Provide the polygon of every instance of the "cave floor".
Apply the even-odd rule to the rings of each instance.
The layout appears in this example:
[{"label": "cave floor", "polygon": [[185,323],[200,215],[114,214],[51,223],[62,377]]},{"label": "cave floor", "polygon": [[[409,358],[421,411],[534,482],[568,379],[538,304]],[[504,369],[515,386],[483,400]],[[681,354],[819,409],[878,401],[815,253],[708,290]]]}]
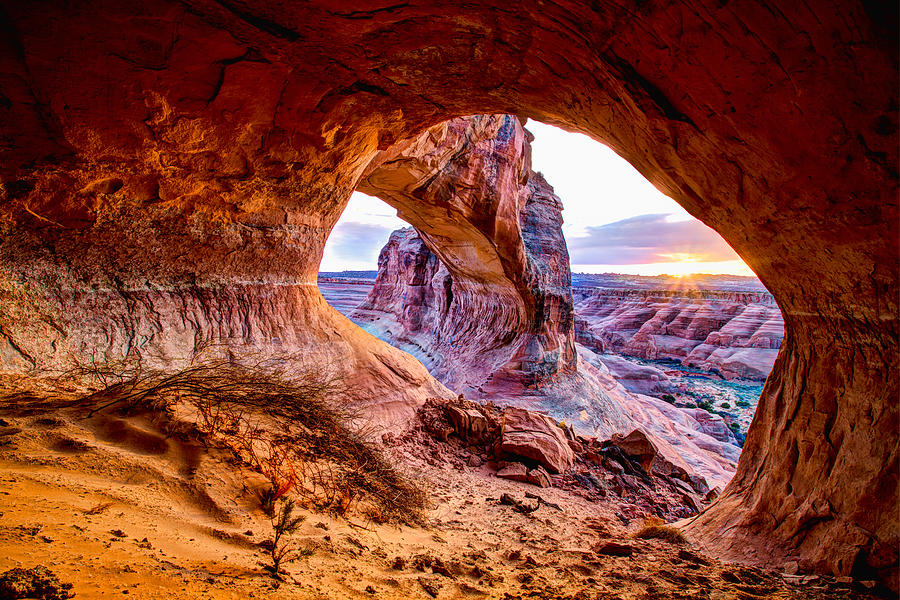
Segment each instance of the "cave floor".
[{"label": "cave floor", "polygon": [[[637,599],[864,598],[870,595],[860,584],[841,584],[830,578],[790,576],[715,561],[682,544],[631,538],[639,523],[625,523],[615,515],[622,507],[591,501],[565,490],[540,488],[496,478],[488,472],[436,454],[423,458],[422,449],[399,445],[389,451],[428,490],[431,501],[424,526],[377,525],[354,515],[335,517],[303,510],[306,519],[292,540],[305,556],[287,566],[287,581],[277,584],[262,567],[266,559],[259,543],[271,536],[271,525],[260,509],[255,490],[264,483],[261,477],[236,466],[224,452],[170,440],[150,423],[139,418],[83,417],[61,410],[17,409],[8,405],[0,410],[0,569],[43,565],[74,586],[76,598],[209,599],[242,598],[450,598]],[[536,493],[560,508],[544,505],[528,515],[497,502],[504,492],[527,502],[526,492]],[[612,542],[632,547],[632,556],[612,556],[597,550]]]}]

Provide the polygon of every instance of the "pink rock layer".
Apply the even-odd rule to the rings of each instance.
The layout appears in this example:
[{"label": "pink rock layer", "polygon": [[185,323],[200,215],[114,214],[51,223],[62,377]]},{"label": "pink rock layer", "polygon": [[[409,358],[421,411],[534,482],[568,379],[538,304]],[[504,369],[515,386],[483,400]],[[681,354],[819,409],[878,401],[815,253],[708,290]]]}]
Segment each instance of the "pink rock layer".
[{"label": "pink rock layer", "polygon": [[780,310],[770,294],[759,292],[602,290],[580,291],[576,305],[576,335],[582,343],[599,351],[609,351],[649,359],[674,359],[685,365],[719,373],[726,378],[743,378],[764,380],[772,369],[784,336],[784,321]]}]

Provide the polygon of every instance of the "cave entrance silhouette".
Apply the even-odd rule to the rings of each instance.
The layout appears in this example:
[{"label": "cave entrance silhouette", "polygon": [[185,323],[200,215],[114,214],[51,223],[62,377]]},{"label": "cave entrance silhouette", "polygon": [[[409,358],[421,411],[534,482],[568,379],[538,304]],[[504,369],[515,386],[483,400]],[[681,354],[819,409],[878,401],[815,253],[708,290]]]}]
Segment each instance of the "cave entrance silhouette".
[{"label": "cave entrance silhouette", "polygon": [[[167,327],[184,328],[184,311],[198,311],[195,326],[246,339],[249,331],[348,356],[364,365],[371,349],[331,315],[313,286],[325,239],[374,154],[447,119],[466,114],[513,113],[587,134],[615,149],[660,189],[724,237],[773,293],[784,313],[787,337],[761,399],[735,478],[718,502],[691,523],[686,532],[722,557],[762,563],[796,556],[804,568],[877,576],[896,582],[899,533],[895,510],[898,475],[898,329],[897,7],[861,2],[819,6],[784,1],[750,6],[703,0],[681,4],[596,2],[520,3],[514,11],[490,1],[453,6],[438,2],[390,4],[367,2],[353,11],[334,3],[168,1],[128,4],[102,0],[87,6],[3,2],[3,163],[3,331],[15,339],[9,361],[34,364],[118,332],[127,340],[159,322],[154,344],[191,344],[191,336],[169,336]],[[134,329],[129,325],[144,310],[171,313]],[[149,308],[130,301],[148,295],[161,301]]]},{"label": "cave entrance silhouette", "polygon": [[[689,278],[636,284],[633,298],[618,293],[596,299],[607,316],[609,300],[622,302],[626,320],[608,332],[595,331],[587,320],[576,316],[565,222],[575,213],[575,227],[651,210],[675,212],[679,206],[656,191],[619,156],[587,137],[537,125],[546,135],[555,137],[555,152],[577,148],[583,172],[587,155],[596,161],[588,186],[583,173],[563,170],[551,160],[536,161],[532,122],[524,125],[511,115],[481,115],[445,122],[375,158],[359,187],[385,201],[356,193],[329,238],[318,283],[328,301],[367,331],[418,358],[444,385],[471,398],[507,403],[536,403],[558,420],[574,423],[588,434],[607,436],[634,423],[621,414],[637,401],[618,388],[609,400],[608,364],[621,371],[627,386],[657,396],[677,389],[661,370],[618,359],[602,362],[589,349],[602,353],[608,346],[643,358],[682,357],[687,365],[724,372],[730,377],[766,378],[780,346],[783,328],[779,309],[767,294],[722,294],[721,283],[703,292],[704,300],[685,300],[709,286]],[[600,245],[600,254],[627,262],[682,250],[701,256],[737,258],[719,236],[694,219],[669,223],[659,215],[619,221],[574,241]],[[566,174],[579,182],[564,203],[540,171],[547,164],[558,185]],[[493,251],[497,268],[490,285],[470,268]],[[377,256],[379,275],[374,287],[362,285],[359,270],[374,269]],[[761,285],[734,280],[727,291],[764,291]],[[341,261],[352,271],[334,280],[330,273]],[[672,435],[665,415],[657,414],[661,435]],[[677,447],[687,442],[694,454],[706,453],[683,438],[670,440]],[[715,467],[708,474],[719,483],[730,477]],[[616,205],[636,197],[644,200],[629,209]],[[617,177],[626,183],[608,190],[605,183]],[[636,307],[641,295],[653,291],[646,306]],[[734,402],[738,400],[724,384],[719,392]],[[388,205],[397,209],[405,221],[384,212]],[[648,390],[650,374],[665,381]],[[388,231],[413,224],[417,233]],[[679,378],[679,386],[693,389],[690,378]],[[579,299],[591,301],[586,289],[580,290]],[[725,454],[734,461],[738,451],[728,448]],[[640,372],[648,377],[645,383],[633,379]],[[762,385],[749,400],[755,406]],[[577,337],[588,347],[575,350]],[[744,430],[751,415],[741,415]],[[701,394],[718,388],[711,382]],[[722,345],[753,349],[728,350]],[[461,353],[456,340],[464,340]]]}]

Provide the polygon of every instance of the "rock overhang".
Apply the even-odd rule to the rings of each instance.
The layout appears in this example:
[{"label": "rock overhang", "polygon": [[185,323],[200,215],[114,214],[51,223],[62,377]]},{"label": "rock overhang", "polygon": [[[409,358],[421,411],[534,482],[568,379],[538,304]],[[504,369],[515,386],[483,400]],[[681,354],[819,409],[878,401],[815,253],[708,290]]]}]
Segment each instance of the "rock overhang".
[{"label": "rock overhang", "polygon": [[[437,3],[351,11],[322,4],[159,2],[125,6],[110,2],[80,7],[5,3],[5,44],[0,52],[3,200],[2,223],[3,330],[19,370],[55,354],[158,344],[169,351],[188,348],[212,329],[237,344],[276,337],[308,347],[341,338],[359,363],[384,370],[380,391],[412,382],[366,362],[365,338],[351,333],[313,294],[284,292],[293,284],[312,284],[324,241],[362,173],[376,152],[450,117],[495,111],[525,115],[587,133],[608,143],[687,210],[721,233],[760,277],[784,310],[786,334],[734,483],[687,531],[729,555],[753,561],[793,554],[812,568],[896,578],[898,530],[889,510],[897,480],[898,309],[897,112],[896,20],[877,16],[862,2],[827,8],[781,2],[777,11],[704,2],[630,9],[611,3],[523,4],[514,12],[475,2],[449,13]],[[811,503],[834,510],[806,519]],[[122,187],[97,185],[118,178]]]}]

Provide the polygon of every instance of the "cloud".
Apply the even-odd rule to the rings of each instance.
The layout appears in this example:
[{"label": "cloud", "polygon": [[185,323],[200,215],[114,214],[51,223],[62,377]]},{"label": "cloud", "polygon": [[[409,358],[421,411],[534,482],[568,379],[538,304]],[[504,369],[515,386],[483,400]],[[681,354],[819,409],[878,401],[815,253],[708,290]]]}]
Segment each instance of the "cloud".
[{"label": "cloud", "polygon": [[716,232],[697,220],[668,221],[668,214],[644,214],[600,226],[586,227],[587,235],[567,239],[571,262],[575,264],[603,264],[622,265],[673,262],[681,262],[688,258],[693,262],[719,262],[739,259],[735,252]]},{"label": "cloud", "polygon": [[380,251],[388,239],[393,229],[389,227],[381,225],[351,221],[345,221],[340,223],[334,228],[328,241],[328,246],[332,251],[335,258],[354,261],[368,261],[375,265]]}]

